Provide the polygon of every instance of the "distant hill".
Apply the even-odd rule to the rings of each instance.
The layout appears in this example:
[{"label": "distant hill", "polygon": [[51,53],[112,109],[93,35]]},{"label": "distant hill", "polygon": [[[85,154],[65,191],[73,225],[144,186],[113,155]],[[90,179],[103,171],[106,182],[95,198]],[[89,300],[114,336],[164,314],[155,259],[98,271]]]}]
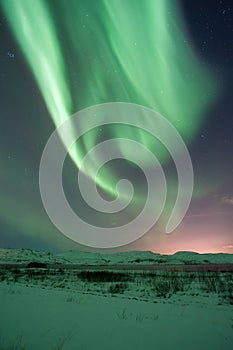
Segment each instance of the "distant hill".
[{"label": "distant hill", "polygon": [[69,251],[62,253],[56,254],[28,249],[10,249],[0,248],[0,263],[27,263],[33,261],[49,263],[55,263],[70,264],[72,263],[86,265],[96,265],[137,264],[145,265],[152,264],[166,265],[187,264],[208,264],[213,263],[217,264],[224,263],[233,263],[233,254],[226,254],[222,253],[216,254],[201,254],[193,252],[178,252],[172,255],[164,255],[153,253],[149,251],[133,251],[110,254],[91,253],[78,251]]}]

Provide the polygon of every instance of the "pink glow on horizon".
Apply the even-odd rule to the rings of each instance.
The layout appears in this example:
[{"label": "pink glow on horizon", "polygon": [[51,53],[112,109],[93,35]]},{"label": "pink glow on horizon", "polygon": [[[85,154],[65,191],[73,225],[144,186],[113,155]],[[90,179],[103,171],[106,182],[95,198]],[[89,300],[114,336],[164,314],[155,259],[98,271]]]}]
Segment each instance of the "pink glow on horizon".
[{"label": "pink glow on horizon", "polygon": [[155,231],[150,233],[144,248],[156,253],[171,255],[179,251],[187,251],[196,252],[201,254],[216,253],[222,253],[233,254],[232,222],[227,220],[220,220],[217,216],[211,220],[205,220],[205,215],[193,216],[193,221],[190,222],[190,217],[181,224],[179,228],[169,235],[163,234],[158,235]]}]

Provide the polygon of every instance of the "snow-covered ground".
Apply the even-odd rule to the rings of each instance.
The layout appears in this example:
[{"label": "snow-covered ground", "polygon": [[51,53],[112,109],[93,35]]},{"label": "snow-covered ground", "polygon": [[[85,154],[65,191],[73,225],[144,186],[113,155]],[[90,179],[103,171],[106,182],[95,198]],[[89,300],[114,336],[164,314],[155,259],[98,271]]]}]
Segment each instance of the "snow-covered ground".
[{"label": "snow-covered ground", "polygon": [[71,350],[138,350],[145,349],[172,350],[176,349],[201,350],[232,350],[233,338],[233,307],[228,305],[217,305],[214,295],[204,298],[196,299],[194,303],[192,298],[188,297],[176,302],[161,300],[156,303],[145,302],[110,296],[106,297],[56,289],[43,289],[39,287],[27,287],[23,285],[1,283],[0,288],[0,308],[1,312],[0,323],[1,340],[0,345],[1,350],[9,349],[48,350],[58,349]]},{"label": "snow-covered ground", "polygon": [[28,249],[0,249],[0,263],[9,262],[7,263],[21,262],[21,263],[33,261],[39,261],[49,263],[60,263],[64,264],[66,263],[102,265],[135,264],[159,264],[163,265],[168,264],[204,264],[213,263],[217,264],[222,263],[233,263],[233,254],[225,254],[221,253],[217,254],[200,254],[193,252],[178,252],[172,255],[163,255],[157,254],[147,251],[138,251],[124,252],[112,254],[108,254],[92,253],[76,251],[68,251],[63,253],[55,254]]},{"label": "snow-covered ground", "polygon": [[[77,252],[69,252],[55,255],[26,249],[0,249],[0,263],[4,264],[8,262],[19,263],[32,261],[63,264],[53,268],[25,268],[21,265],[10,269],[0,265],[0,350],[132,350],[170,350],[207,350],[231,350],[233,342],[233,272],[222,272],[198,271],[194,272],[170,271],[133,270],[130,266],[128,270],[110,270],[109,265],[168,264],[232,263],[232,255],[222,254],[207,255],[185,252],[181,252],[171,256],[164,256],[147,252],[133,252],[108,255]],[[76,267],[68,268],[64,264],[72,263],[86,265],[104,265],[103,270],[80,269]]]}]

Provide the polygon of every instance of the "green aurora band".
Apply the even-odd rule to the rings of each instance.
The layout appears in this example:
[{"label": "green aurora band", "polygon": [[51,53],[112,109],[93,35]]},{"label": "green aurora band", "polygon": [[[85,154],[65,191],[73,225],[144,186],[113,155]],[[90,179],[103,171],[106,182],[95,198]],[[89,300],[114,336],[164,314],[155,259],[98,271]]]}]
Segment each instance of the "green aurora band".
[{"label": "green aurora band", "polygon": [[[218,95],[217,82],[208,69],[202,65],[190,44],[191,40],[186,30],[179,3],[174,0],[101,0],[97,1],[75,0],[64,1],[26,0],[2,0],[1,4],[15,36],[36,80],[49,112],[56,127],[77,111],[96,104],[118,101],[135,103],[149,107],[159,112],[173,124],[184,139],[186,143],[190,143],[200,127],[206,113]],[[131,127],[121,127],[117,125],[110,125],[107,130],[111,138],[127,137],[140,142],[156,154],[163,164],[169,159],[164,148],[149,135],[142,130]],[[78,143],[68,152],[78,168],[84,154],[97,144],[100,131],[95,129],[84,136],[82,140],[82,146]],[[114,175],[109,171],[101,171],[96,182],[107,192],[115,194]],[[71,121],[69,132],[73,133]],[[89,175],[95,177],[90,168]]]}]

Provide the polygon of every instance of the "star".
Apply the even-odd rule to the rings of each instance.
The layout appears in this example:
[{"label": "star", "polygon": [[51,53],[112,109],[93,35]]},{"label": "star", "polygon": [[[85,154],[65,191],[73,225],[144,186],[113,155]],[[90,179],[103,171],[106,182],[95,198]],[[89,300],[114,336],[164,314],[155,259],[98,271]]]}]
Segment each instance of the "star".
[{"label": "star", "polygon": [[11,52],[7,52],[7,56],[10,58],[15,58],[15,54]]}]

